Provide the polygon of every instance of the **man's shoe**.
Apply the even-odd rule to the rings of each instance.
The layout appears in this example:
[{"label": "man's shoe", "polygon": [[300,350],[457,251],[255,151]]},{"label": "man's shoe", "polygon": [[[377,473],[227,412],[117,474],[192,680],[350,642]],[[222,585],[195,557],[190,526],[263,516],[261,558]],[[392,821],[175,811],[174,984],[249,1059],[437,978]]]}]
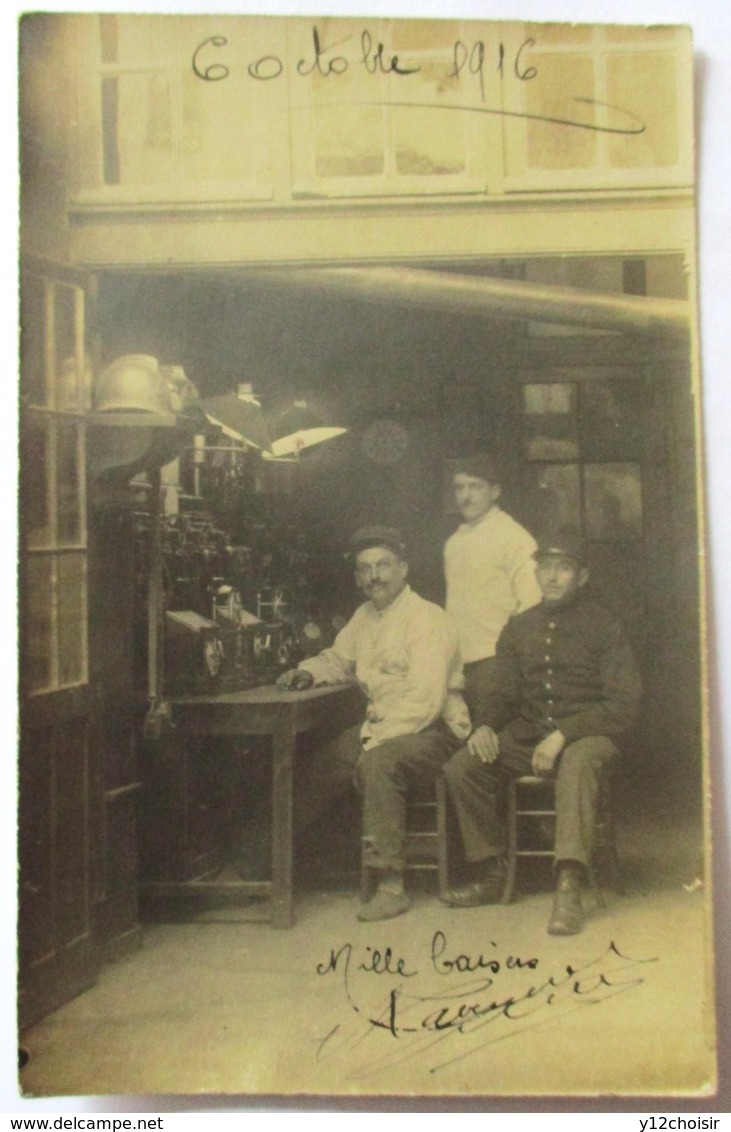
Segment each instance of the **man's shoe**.
[{"label": "man's shoe", "polygon": [[581,877],[579,869],[569,868],[564,868],[559,871],[551,916],[547,930],[549,934],[558,935],[573,935],[582,931],[584,924],[584,916],[581,898]]},{"label": "man's shoe", "polygon": [[442,902],[452,907],[467,908],[496,903],[501,900],[505,884],[505,866],[501,861],[489,867],[483,876],[477,879],[449,889],[440,897]]},{"label": "man's shoe", "polygon": [[360,905],[356,914],[358,919],[362,921],[376,921],[390,919],[407,912],[411,906],[411,901],[405,890],[395,893],[379,888],[371,900]]}]

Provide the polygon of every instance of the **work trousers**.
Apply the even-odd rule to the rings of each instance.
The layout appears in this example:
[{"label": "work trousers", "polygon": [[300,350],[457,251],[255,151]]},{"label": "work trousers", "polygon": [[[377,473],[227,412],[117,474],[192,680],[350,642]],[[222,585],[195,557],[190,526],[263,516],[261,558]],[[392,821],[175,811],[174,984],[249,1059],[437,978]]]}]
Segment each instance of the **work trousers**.
[{"label": "work trousers", "polygon": [[[459,823],[466,859],[470,862],[503,855],[507,846],[503,817],[506,775],[532,774],[531,752],[517,745],[507,731],[499,735],[499,755],[494,763],[483,763],[465,747],[457,751],[444,769],[447,786]],[[554,850],[556,861],[572,860],[587,865],[591,863],[598,798],[602,777],[616,752],[615,744],[608,738],[591,736],[569,743],[559,757],[555,778],[556,828]]]},{"label": "work trousers", "polygon": [[445,725],[439,723],[421,732],[389,739],[372,748],[363,748],[360,738],[360,727],[350,728],[300,762],[298,768],[295,799],[295,823],[300,830],[310,826],[346,791],[354,786],[362,797],[362,822],[366,862],[371,868],[401,870],[404,864],[405,820],[407,800],[431,796],[438,776],[447,761],[461,744]]}]

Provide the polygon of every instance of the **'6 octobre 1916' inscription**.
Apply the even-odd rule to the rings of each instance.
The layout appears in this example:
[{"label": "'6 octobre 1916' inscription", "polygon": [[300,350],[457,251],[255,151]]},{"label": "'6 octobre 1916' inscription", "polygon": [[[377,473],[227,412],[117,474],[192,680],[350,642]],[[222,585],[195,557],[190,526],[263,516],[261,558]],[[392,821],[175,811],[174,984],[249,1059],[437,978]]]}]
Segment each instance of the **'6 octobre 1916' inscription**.
[{"label": "'6 octobre 1916' inscription", "polygon": [[[372,75],[391,75],[404,78],[420,73],[421,67],[404,63],[399,55],[387,51],[383,43],[375,40],[368,29],[363,29],[359,37],[350,36],[333,43],[325,43],[316,24],[311,31],[311,44],[308,52],[296,61],[293,68],[297,75],[306,78],[314,74],[324,78],[337,78],[352,68],[359,68]],[[527,37],[515,52],[508,53],[502,41],[491,45],[479,39],[469,43],[456,39],[451,50],[451,60],[446,64],[446,78],[456,78],[465,73],[475,77],[483,102],[485,97],[485,73],[492,66],[503,76],[508,68],[519,81],[529,81],[537,76],[537,68],[531,65],[528,56],[530,49],[535,46],[535,41]],[[232,71],[226,59],[227,37],[216,35],[207,38],[196,47],[192,57],[193,72],[199,79],[209,82],[218,82],[226,79]],[[285,62],[279,55],[263,54],[249,61],[245,68],[251,79],[264,82],[278,79],[285,72]]]},{"label": "'6 octobre 1916' inscription", "polygon": [[[536,40],[526,37],[516,49],[508,50],[501,40],[491,43],[479,39],[469,42],[456,39],[444,64],[444,79],[456,79],[463,75],[471,78],[473,93],[462,106],[448,102],[427,102],[397,100],[392,90],[387,101],[393,106],[424,107],[534,120],[565,127],[626,136],[644,134],[647,124],[631,109],[599,102],[589,94],[567,92],[569,111],[558,114],[537,113],[486,104],[485,92],[486,78],[491,68],[501,76],[525,85],[540,76],[538,66],[532,61]],[[329,43],[323,38],[317,25],[312,25],[308,49],[301,57],[289,64],[293,74],[305,79],[313,75],[332,82],[354,69],[372,76],[393,76],[401,84],[422,70],[416,63],[407,63],[397,54],[391,52],[365,28],[358,34]],[[194,50],[191,63],[194,75],[203,82],[216,83],[226,80],[232,71],[229,39],[222,34],[204,39]],[[250,79],[261,84],[277,80],[285,73],[286,65],[283,58],[273,53],[264,53],[241,63]],[[603,105],[607,121],[596,120],[593,109]],[[372,104],[381,103],[376,96]]]}]

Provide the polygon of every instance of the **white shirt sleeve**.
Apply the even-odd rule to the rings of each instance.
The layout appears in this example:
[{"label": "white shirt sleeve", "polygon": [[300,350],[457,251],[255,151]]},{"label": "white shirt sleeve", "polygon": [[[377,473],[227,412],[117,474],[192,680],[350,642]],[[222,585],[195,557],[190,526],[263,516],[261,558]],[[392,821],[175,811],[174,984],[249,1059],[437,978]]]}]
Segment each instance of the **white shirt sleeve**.
[{"label": "white shirt sleeve", "polygon": [[527,531],[520,529],[515,534],[508,560],[508,569],[512,592],[517,604],[514,612],[519,613],[538,604],[542,596],[536,578],[536,563],[533,556],[537,546],[535,541]]},{"label": "white shirt sleeve", "polygon": [[332,685],[355,682],[357,624],[358,618],[358,610],[351,619],[336,636],[333,646],[320,652],[317,656],[302,661],[297,667],[312,673],[315,685]]}]

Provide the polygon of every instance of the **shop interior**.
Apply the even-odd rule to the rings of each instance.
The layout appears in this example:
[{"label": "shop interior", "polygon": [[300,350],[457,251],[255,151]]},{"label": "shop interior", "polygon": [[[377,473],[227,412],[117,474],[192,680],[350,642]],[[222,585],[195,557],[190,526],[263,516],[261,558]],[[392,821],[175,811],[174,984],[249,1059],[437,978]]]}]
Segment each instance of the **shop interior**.
[{"label": "shop interior", "polygon": [[[100,704],[102,781],[113,804],[106,808],[106,867],[114,878],[98,905],[111,959],[127,953],[129,940],[151,930],[153,967],[173,945],[172,924],[218,933],[223,922],[265,932],[266,902],[236,891],[237,881],[261,878],[272,864],[260,835],[271,794],[271,746],[268,739],[204,738],[180,764],[166,704],[170,697],[233,692],[271,684],[282,671],[329,644],[359,601],[345,553],[349,532],[371,521],[400,527],[408,544],[411,586],[430,601],[443,602],[442,546],[460,519],[452,501],[450,461],[463,452],[492,451],[505,468],[501,504],[538,537],[566,524],[578,527],[588,543],[593,591],[625,622],[644,674],[646,700],[641,723],[626,744],[617,789],[627,891],[658,892],[658,923],[665,917],[664,893],[701,877],[703,850],[694,402],[687,337],[671,325],[636,329],[644,300],[688,298],[681,255],[638,259],[561,257],[410,266],[409,287],[388,290],[364,295],[344,281],[273,271],[99,273],[86,329],[95,374],[103,376],[122,358],[157,359],[171,402],[148,408],[173,414],[173,427],[112,427],[102,414],[145,410],[131,395],[117,403],[98,376],[93,386],[87,453],[89,549],[89,670]],[[331,930],[350,923],[359,876],[358,818],[355,803],[295,848],[294,881],[299,932],[311,933],[323,913]],[[265,426],[267,441],[253,431],[242,440],[204,409],[226,395],[249,404],[247,429]],[[513,929],[533,900],[536,931],[548,889],[540,875],[507,914]],[[444,295],[443,282],[452,279],[486,288],[479,302]],[[190,886],[206,875],[232,884],[231,894],[191,894]],[[291,445],[283,458],[261,450],[285,439]],[[285,943],[273,945],[281,963],[288,963]]]},{"label": "shop interior", "polygon": [[[168,648],[168,669],[159,690],[194,691],[211,686],[233,689],[269,682],[282,670],[331,642],[359,599],[344,552],[350,531],[376,521],[400,527],[409,547],[411,585],[427,599],[443,602],[442,545],[459,521],[450,491],[450,461],[461,452],[494,451],[504,467],[502,505],[539,537],[565,525],[580,528],[590,547],[593,589],[625,622],[645,671],[650,706],[627,766],[633,791],[657,797],[653,769],[672,760],[671,792],[700,797],[699,765],[684,743],[671,748],[659,722],[666,692],[653,686],[654,659],[661,650],[671,663],[670,624],[695,612],[695,594],[677,591],[694,580],[669,569],[660,544],[676,538],[672,552],[685,565],[693,550],[694,529],[679,530],[682,487],[659,483],[658,454],[670,471],[682,408],[659,398],[656,368],[663,340],[634,344],[629,336],[561,321],[560,309],[548,322],[503,316],[501,309],[443,309],[438,290],[441,274],[431,265],[416,269],[427,298],[412,290],[393,301],[351,293],[347,286],[327,291],[272,273],[102,275],[93,326],[104,363],[138,353],[178,366],[202,402],[241,390],[255,398],[270,439],[327,435],[328,439],[271,461],[260,449],[237,442],[206,418],[204,432],[186,436],[178,456],[162,471],[169,514],[163,517],[163,601],[169,638],[176,610],[225,621],[225,604],[269,627],[253,639],[257,657],[232,665],[223,643],[220,670],[211,678],[200,657]],[[670,300],[686,297],[682,257],[663,256],[649,261],[575,258],[449,265],[449,274],[470,281],[591,285],[592,292],[639,291]],[[148,545],[147,473],[106,467],[102,449],[110,432],[91,429],[90,468],[97,457],[103,470],[90,485],[100,521],[118,523],[121,481],[135,528],[133,663],[137,688],[147,684]],[[684,735],[698,725],[689,710]]]}]

